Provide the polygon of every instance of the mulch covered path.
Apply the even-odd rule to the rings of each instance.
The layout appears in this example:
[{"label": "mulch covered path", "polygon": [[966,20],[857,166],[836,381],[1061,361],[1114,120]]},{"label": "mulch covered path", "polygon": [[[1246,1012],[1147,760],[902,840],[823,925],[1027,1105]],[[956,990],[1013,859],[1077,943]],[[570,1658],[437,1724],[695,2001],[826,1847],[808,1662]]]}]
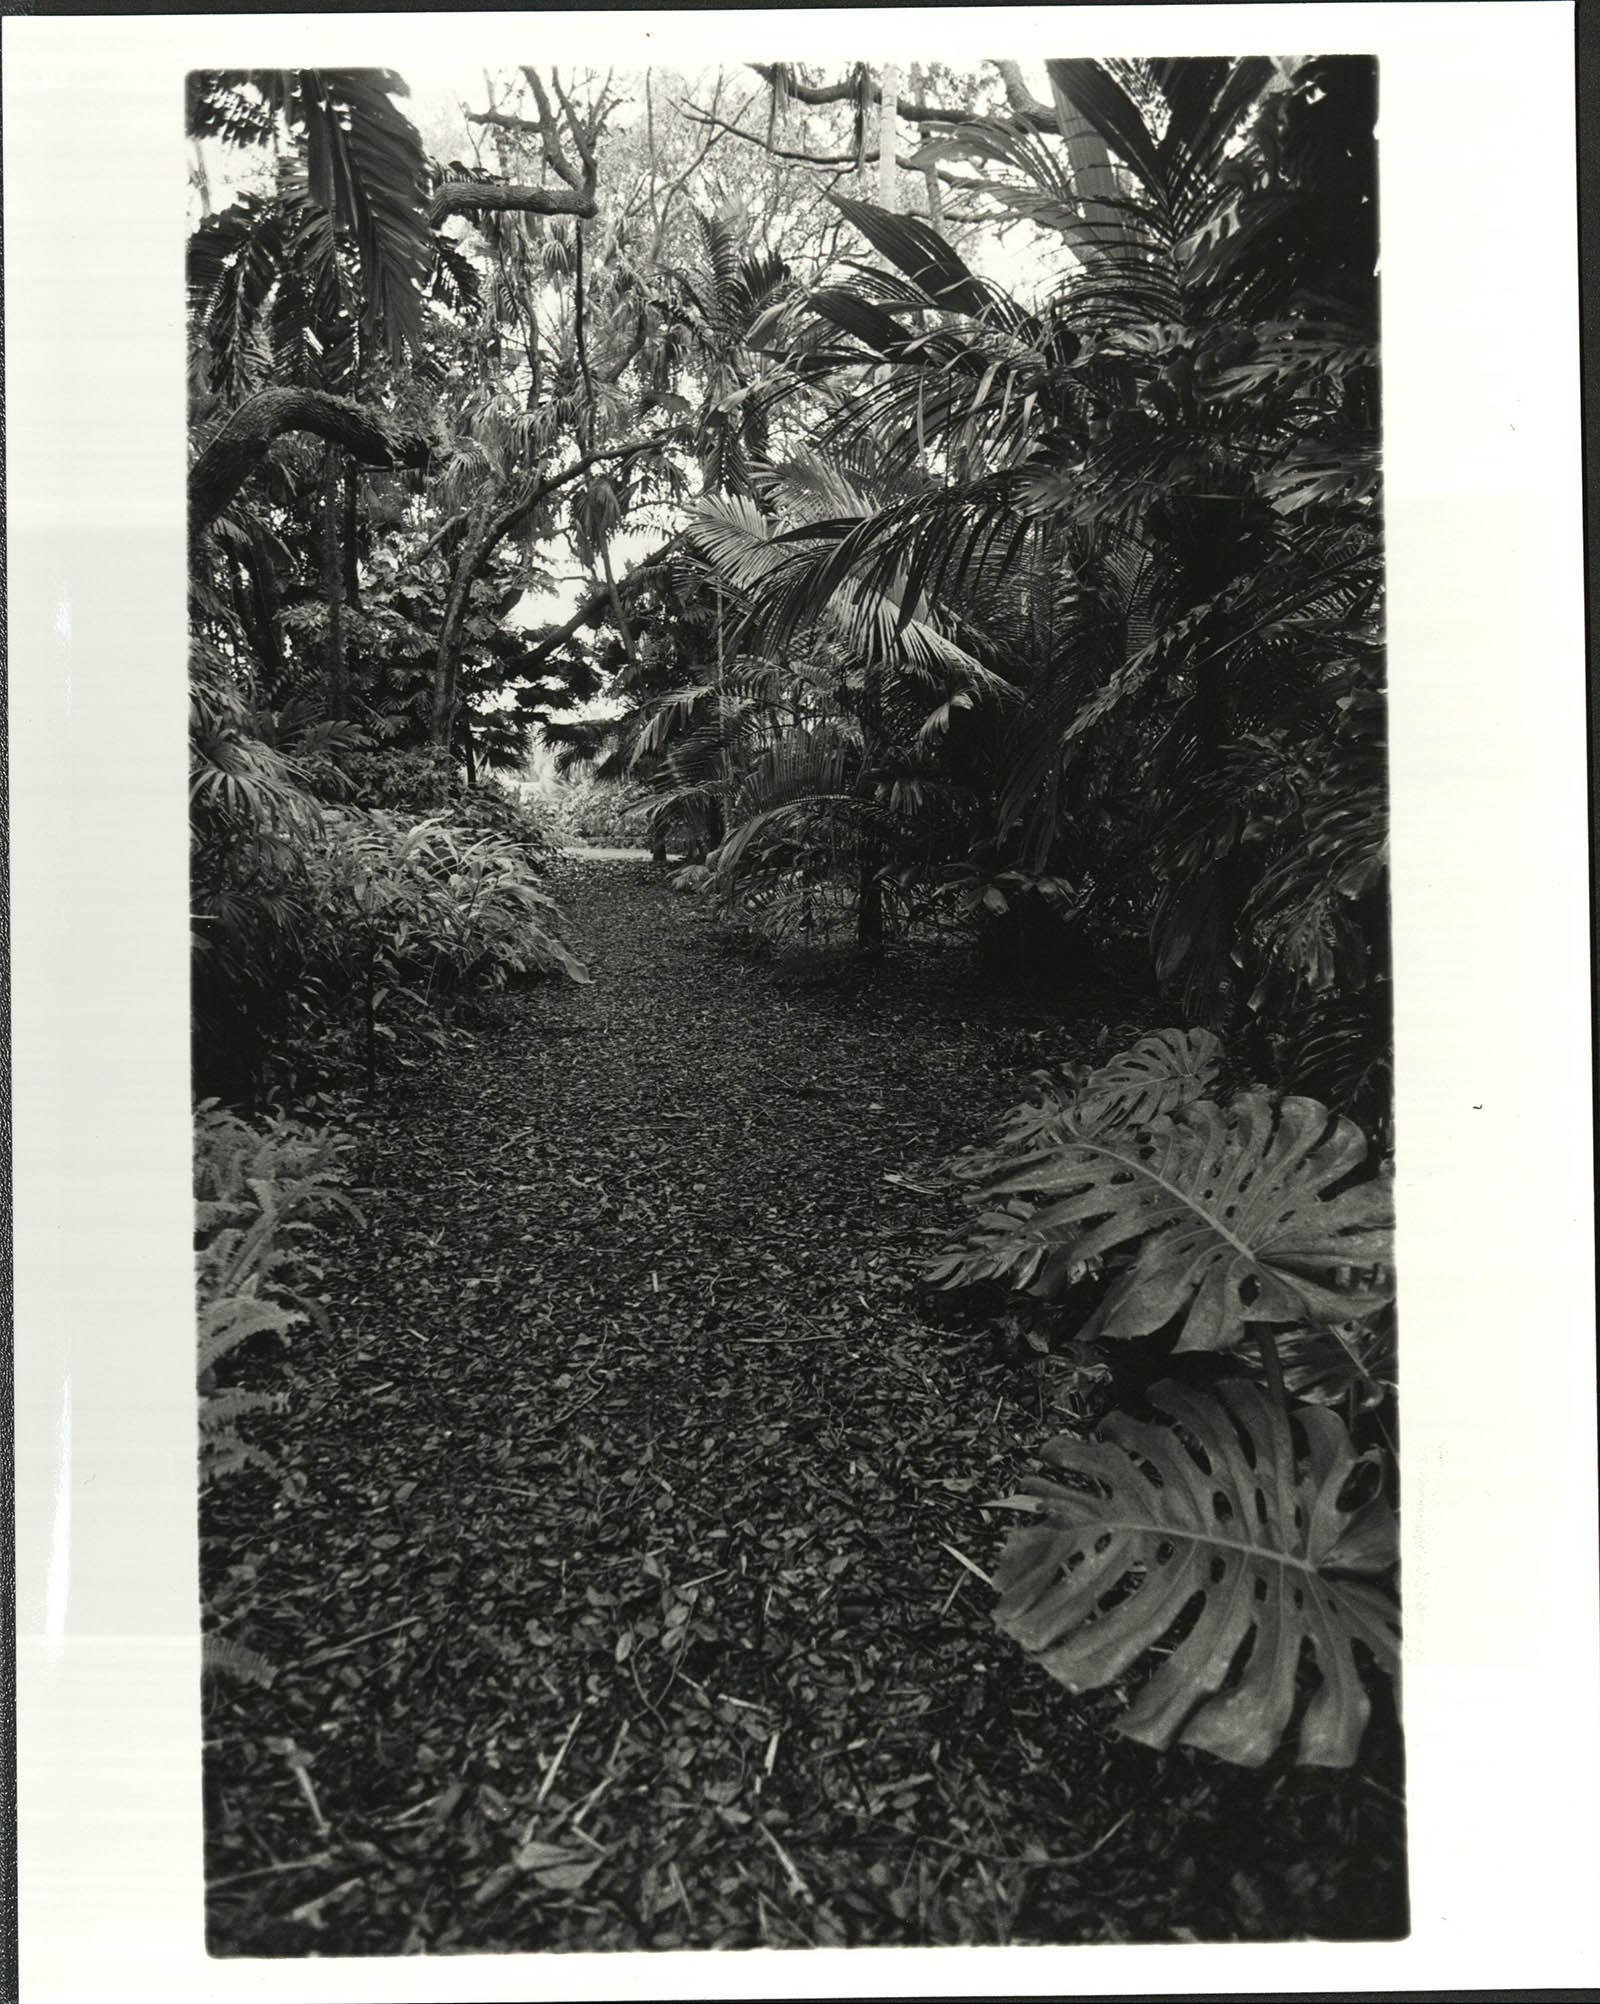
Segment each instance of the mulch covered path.
[{"label": "mulch covered path", "polygon": [[564,863],[557,886],[594,985],[523,990],[473,1049],[392,1084],[362,1128],[361,1225],[339,1223],[323,1246],[329,1326],[269,1368],[294,1405],[271,1443],[296,1479],[285,1497],[254,1473],[228,1484],[207,1511],[209,1584],[231,1634],[281,1666],[271,1689],[220,1681],[207,1695],[208,1904],[212,1952],[243,1955],[1362,1937],[1404,1929],[1399,1811],[1390,1776],[1233,1771],[1201,1755],[1155,1756],[1105,1732],[1113,1698],[1071,1699],[992,1631],[989,1592],[955,1554],[990,1568],[1010,1517],[981,1506],[1007,1493],[1060,1421],[1051,1366],[1023,1369],[918,1294],[912,1270],[953,1219],[951,1199],[916,1187],[946,1150],[978,1136],[1037,1057],[1013,1010],[908,957],[875,967],[756,960],[720,945],[701,912],[641,862]]}]

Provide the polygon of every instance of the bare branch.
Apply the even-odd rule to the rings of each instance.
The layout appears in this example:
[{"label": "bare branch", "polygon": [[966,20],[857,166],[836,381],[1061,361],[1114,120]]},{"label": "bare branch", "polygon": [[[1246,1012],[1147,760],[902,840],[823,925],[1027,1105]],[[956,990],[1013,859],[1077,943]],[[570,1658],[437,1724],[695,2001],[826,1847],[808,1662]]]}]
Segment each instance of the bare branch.
[{"label": "bare branch", "polygon": [[[853,79],[838,84],[813,86],[797,82],[789,65],[748,64],[772,89],[781,89],[784,95],[809,106],[862,102],[862,87]],[[1031,97],[1022,83],[1017,63],[995,64],[1007,84],[1007,96],[1014,116],[1030,128],[1050,132],[1057,130],[1053,110]],[[967,122],[977,115],[969,109],[905,102],[898,106],[899,116],[915,124],[951,124]],[[868,105],[881,103],[880,86],[868,81],[865,94]],[[1006,70],[1015,72],[1015,96],[1010,80],[1003,77]]]},{"label": "bare branch", "polygon": [[606,107],[604,90],[597,103],[586,128],[585,122],[581,120],[570,97],[561,84],[558,71],[552,66],[552,82],[584,168],[584,185],[592,189],[596,174],[596,164],[593,143]]},{"label": "bare branch", "polygon": [[[559,122],[537,71],[530,65],[521,65],[521,71],[533,94],[539,110],[539,127],[544,159],[553,172],[573,190],[584,188],[584,178],[573,166],[562,145]],[[589,190],[592,196],[592,183]]]},{"label": "bare branch", "polygon": [[419,564],[435,553],[448,559],[453,553],[453,546],[465,532],[469,521],[469,511],[461,511],[444,522],[408,560],[412,564]]},{"label": "bare branch", "polygon": [[[655,225],[651,255],[653,260],[659,258],[674,203],[686,194],[688,184],[712,151],[728,133],[737,131],[736,127],[722,124],[721,129],[710,131],[701,149],[685,169],[661,191],[658,204],[654,181],[655,170],[652,150],[652,185],[651,202]],[[720,94],[721,80],[720,75],[713,95],[713,106]]]},{"label": "bare branch", "polygon": [[584,453],[574,464],[551,476],[530,473],[519,484],[511,499],[497,510],[482,502],[472,511],[446,602],[435,657],[431,711],[431,737],[434,744],[449,745],[458,704],[459,637],[471,584],[481,573],[503,538],[519,531],[543,502],[599,464],[615,460],[625,463],[657,449],[670,434],[657,434],[622,446]]},{"label": "bare branch", "polygon": [[561,141],[561,121],[535,68],[523,64],[520,69],[539,107],[537,122],[494,111],[469,115],[475,123],[538,138],[544,163],[565,185],[565,191],[522,184],[446,182],[435,193],[428,209],[428,221],[434,228],[451,215],[507,212],[592,218],[597,215],[597,169],[593,142],[607,104],[604,92],[587,128],[560,83],[558,73],[552,70],[553,85],[583,167],[575,168]]},{"label": "bare branch", "polygon": [[1034,129],[1054,132],[1059,129],[1053,108],[1032,97],[1023,82],[1019,63],[1013,60],[995,61],[995,65],[1004,85],[1009,106],[1015,118]]},{"label": "bare branch", "polygon": [[[549,658],[585,628],[596,623],[613,609],[612,588],[603,587],[591,594],[568,620],[545,636],[518,665],[518,674],[532,680]],[[619,600],[649,581],[676,547],[677,538],[673,537],[661,548],[642,560],[614,585]]]},{"label": "bare branch", "polygon": [[488,126],[536,138],[541,136],[542,129],[538,121],[527,119],[516,115],[492,110],[480,113],[466,112],[467,122],[477,125]]},{"label": "bare branch", "polygon": [[[859,154],[855,149],[832,153],[817,153],[780,147],[770,143],[761,135],[729,123],[694,105],[685,103],[681,107],[687,117],[700,124],[712,126],[757,146],[774,157],[816,166],[853,170],[862,162],[873,164],[880,160],[880,149],[870,148]],[[981,184],[951,176],[945,169],[934,168],[939,178],[955,187],[973,187]],[[919,173],[924,171],[920,163],[914,164],[914,156],[895,155],[896,167]]]},{"label": "bare branch", "polygon": [[436,227],[452,215],[488,212],[520,212],[538,215],[572,215],[591,219],[599,212],[593,191],[551,189],[504,183],[446,182],[433,194],[427,214],[430,227]]}]

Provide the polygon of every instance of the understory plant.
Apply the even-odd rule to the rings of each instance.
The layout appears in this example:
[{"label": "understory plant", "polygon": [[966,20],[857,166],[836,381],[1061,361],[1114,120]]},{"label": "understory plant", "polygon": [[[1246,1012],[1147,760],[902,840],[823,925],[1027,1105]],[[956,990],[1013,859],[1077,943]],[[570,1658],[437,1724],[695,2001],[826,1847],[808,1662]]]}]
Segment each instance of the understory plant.
[{"label": "understory plant", "polygon": [[1082,1362],[1107,1362],[1122,1399],[1091,1431],[1063,1433],[1043,1450],[1049,1467],[1004,1503],[1034,1520],[1009,1537],[995,1575],[998,1627],[1071,1691],[1136,1684],[1118,1729],[1158,1751],[1183,1743],[1250,1767],[1268,1760],[1297,1725],[1300,1762],[1336,1768],[1354,1762],[1371,1709],[1363,1676],[1396,1673],[1398,1655],[1396,1481],[1393,1423],[1391,1183],[1353,1123],[1315,1100],[1249,1086],[1222,1094],[1223,1049],[1207,1030],[1163,1030],[1087,1074],[1039,1079],[1033,1099],[1009,1113],[996,1140],[954,1160],[974,1214],[961,1239],[926,1267],[924,1279],[946,1289],[993,1282],[1054,1306],[1070,1351]]},{"label": "understory plant", "polygon": [[[219,1383],[218,1369],[252,1339],[285,1339],[323,1315],[307,1291],[321,1275],[309,1243],[318,1221],[338,1206],[354,1211],[341,1192],[354,1143],[341,1132],[280,1115],[250,1123],[212,1099],[198,1104],[194,1119],[195,1250],[198,1320],[197,1388],[199,1397],[200,1485],[203,1496],[217,1483],[253,1467],[284,1483],[282,1467],[248,1434],[251,1419],[286,1410],[285,1394]],[[219,1610],[204,1602],[206,1668],[269,1682],[272,1668],[258,1654],[215,1632]]]},{"label": "understory plant", "polygon": [[[314,798],[299,765],[250,735],[238,700],[219,677],[199,694],[192,740],[192,782],[195,1065],[200,1084],[232,1101],[260,1103],[272,1088],[297,1093],[363,1062],[371,1089],[378,1047],[444,1043],[443,1014],[454,997],[529,976],[588,977],[558,938],[558,910],[539,880],[552,846],[540,818],[499,787],[444,785],[444,803],[420,818],[415,806],[369,807]],[[416,758],[412,772],[375,753],[352,777],[364,790],[381,784],[404,803],[440,792],[441,775]]]},{"label": "understory plant", "polygon": [[323,838],[305,859],[318,926],[317,949],[310,966],[320,1008],[337,1022],[341,998],[356,1018],[368,1091],[375,1083],[378,1046],[397,1047],[405,1040],[442,1045],[446,1040],[444,1012],[464,991],[502,988],[512,979],[558,975],[582,983],[590,977],[556,935],[557,911],[518,835],[493,828],[478,833],[441,814],[418,820],[376,809],[326,808]]},{"label": "understory plant", "polygon": [[556,839],[551,816],[529,802],[525,794],[492,778],[466,783],[450,758],[439,747],[371,746],[341,753],[323,767],[324,796],[335,805],[394,813],[409,821],[433,817],[477,836],[499,836],[514,845],[533,870],[543,870],[554,853]]}]

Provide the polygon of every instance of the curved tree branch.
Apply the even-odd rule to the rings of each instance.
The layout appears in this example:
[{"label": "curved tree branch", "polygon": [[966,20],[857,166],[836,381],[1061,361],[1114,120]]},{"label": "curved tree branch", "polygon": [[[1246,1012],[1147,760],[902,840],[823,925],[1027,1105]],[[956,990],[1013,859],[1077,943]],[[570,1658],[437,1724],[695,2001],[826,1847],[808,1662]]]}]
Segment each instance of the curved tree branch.
[{"label": "curved tree branch", "polygon": [[1021,75],[1020,64],[1014,60],[995,61],[995,67],[1001,77],[1012,114],[1020,121],[1031,128],[1054,133],[1059,130],[1054,108],[1035,99],[1027,89]]},{"label": "curved tree branch", "polygon": [[491,110],[483,113],[465,113],[467,122],[478,125],[489,126],[535,138],[541,137],[542,127],[538,120],[531,120],[512,114]]},{"label": "curved tree branch", "polygon": [[[753,63],[749,65],[772,89],[781,89],[784,95],[808,106],[863,102],[863,89],[854,78],[836,84],[813,86],[797,82],[790,66]],[[995,62],[1004,83],[1012,115],[1031,130],[1054,133],[1057,129],[1053,108],[1032,97],[1021,78],[1017,62]],[[959,124],[978,116],[969,109],[902,101],[897,108],[899,116],[914,124]],[[882,101],[879,85],[868,82],[864,98],[868,106]]]},{"label": "curved tree branch", "polygon": [[[863,162],[870,164],[880,161],[880,150],[872,147],[860,152],[853,148],[843,152],[819,153],[785,148],[770,142],[763,136],[726,121],[689,103],[680,106],[686,117],[700,124],[710,126],[755,145],[777,158],[821,166],[856,167]],[[983,184],[954,176],[942,169],[934,169],[940,179],[955,187],[981,188]],[[896,154],[896,166],[909,172],[923,172],[914,157]]]},{"label": "curved tree branch", "polygon": [[613,600],[613,587],[604,586],[592,593],[563,624],[546,633],[517,664],[517,674],[533,680],[553,655],[586,628],[599,622],[622,599],[650,580],[677,546],[678,538],[674,536],[659,549],[644,558],[613,586],[618,598]]},{"label": "curved tree branch", "polygon": [[576,190],[582,187],[582,179],[569,160],[563,147],[558,121],[537,71],[530,65],[521,65],[521,72],[535,98],[539,110],[538,129],[544,161],[570,188]]},{"label": "curved tree branch", "polygon": [[590,219],[598,213],[594,189],[544,189],[520,184],[464,182],[443,182],[431,199],[427,214],[430,227],[437,227],[451,215],[487,212],[521,212],[539,215],[573,215]]},{"label": "curved tree branch", "polygon": [[[608,103],[604,94],[586,126],[560,82],[558,73],[552,70],[552,81],[561,110],[558,114],[537,71],[529,64],[520,67],[538,108],[539,118],[532,121],[492,111],[468,115],[472,121],[539,138],[543,162],[565,186],[562,190],[511,183],[444,182],[433,195],[428,212],[429,226],[436,227],[450,215],[490,212],[512,212],[592,218],[597,215],[597,165],[594,142]],[[564,146],[560,127],[563,115],[582,167],[575,167]]]},{"label": "curved tree branch", "polygon": [[286,387],[261,390],[242,402],[200,454],[189,471],[188,490],[191,538],[200,536],[213,523],[280,436],[292,431],[307,431],[347,451],[363,464],[385,468],[426,467],[434,442],[426,435],[397,428],[383,415],[353,402],[313,389]]},{"label": "curved tree branch", "polygon": [[[435,228],[451,215],[491,212],[518,212],[539,215],[597,216],[597,162],[593,143],[608,105],[604,93],[586,126],[553,70],[552,80],[561,111],[557,112],[538,73],[530,64],[520,67],[540,113],[536,121],[494,111],[468,115],[470,121],[539,139],[543,162],[565,186],[558,189],[511,183],[444,182],[433,195],[428,210],[429,225]],[[563,117],[582,166],[575,167],[563,144],[561,126]]]},{"label": "curved tree branch", "polygon": [[659,448],[667,434],[583,454],[576,463],[551,476],[527,475],[510,500],[496,512],[474,510],[468,521],[443,619],[435,658],[431,732],[434,743],[449,745],[457,709],[460,636],[470,587],[503,539],[519,530],[543,501],[599,464],[615,460],[625,463]]}]

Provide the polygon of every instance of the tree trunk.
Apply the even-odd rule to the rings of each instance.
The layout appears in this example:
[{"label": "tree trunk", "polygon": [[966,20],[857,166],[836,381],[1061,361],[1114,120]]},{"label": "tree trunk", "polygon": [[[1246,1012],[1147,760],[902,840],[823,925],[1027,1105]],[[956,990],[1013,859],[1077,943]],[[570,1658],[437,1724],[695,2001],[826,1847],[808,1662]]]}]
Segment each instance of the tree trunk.
[{"label": "tree trunk", "polygon": [[376,1031],[375,970],[376,948],[369,942],[366,958],[363,1001],[366,1090],[369,1101],[375,1094],[377,1064]]},{"label": "tree trunk", "polygon": [[[1069,176],[1081,209],[1082,223],[1067,237],[1075,251],[1086,263],[1126,245],[1129,235],[1126,219],[1116,204],[1120,193],[1109,153],[1098,132],[1062,92],[1057,91],[1056,118],[1067,149]],[[1022,118],[1041,109],[1026,88],[1017,61],[1002,61],[997,64],[1013,115]]]},{"label": "tree trunk", "polygon": [[880,874],[883,860],[882,843],[876,835],[864,833],[860,841],[858,879],[857,944],[862,951],[874,953],[881,951],[884,940],[883,887]]},{"label": "tree trunk", "polygon": [[263,671],[263,690],[269,701],[276,702],[287,684],[287,672],[278,620],[279,601],[276,576],[261,525],[253,520],[248,525],[251,537],[249,550],[235,562],[243,569],[236,585],[235,600],[247,637]]},{"label": "tree trunk", "polygon": [[[459,545],[454,576],[436,649],[430,741],[448,748],[455,714],[462,627],[471,586],[505,536],[522,527],[543,499],[588,471],[598,460],[627,459],[641,448],[631,446],[586,455],[574,466],[546,480],[528,477],[510,500],[495,513],[493,497],[479,502],[469,514]],[[587,610],[571,629],[589,621]],[[611,602],[608,594],[598,602],[602,608]]]},{"label": "tree trunk", "polygon": [[897,66],[891,63],[884,66],[881,94],[879,137],[879,207],[892,213],[895,207],[898,82],[899,74]]},{"label": "tree trunk", "polygon": [[344,589],[340,529],[342,501],[339,455],[331,444],[326,447],[324,459],[321,534],[322,579],[327,620],[327,705],[329,715],[338,721],[347,718],[349,708],[344,623]]},{"label": "tree trunk", "polygon": [[435,663],[430,735],[432,743],[448,751],[452,743],[458,699],[459,668],[465,616],[471,588],[498,538],[491,538],[480,508],[475,510],[464,535],[441,625]]},{"label": "tree trunk", "polygon": [[[1241,920],[1247,886],[1237,842],[1229,852],[1217,860],[1212,871],[1215,919],[1223,968],[1213,1025],[1225,1039],[1241,1033],[1245,1000],[1255,987],[1256,970]],[[1205,772],[1218,773],[1232,731],[1226,661],[1212,660],[1196,667],[1197,715]],[[1233,954],[1237,953],[1243,966],[1234,969]]]},{"label": "tree trunk", "polygon": [[[931,164],[923,170],[927,193],[929,220],[936,231],[942,227],[942,201],[937,169]],[[920,65],[914,63],[910,66],[909,85],[913,104],[919,103],[922,96],[922,82]],[[924,122],[918,128],[920,142],[925,146],[932,136],[930,127]]]},{"label": "tree trunk", "polygon": [[359,499],[360,477],[356,462],[347,453],[344,457],[343,479],[344,510],[342,550],[344,565],[344,596],[346,604],[353,609],[360,608],[359,547]]},{"label": "tree trunk", "polygon": [[427,218],[430,228],[437,228],[453,215],[492,212],[592,218],[599,213],[594,191],[543,188],[519,184],[465,182],[443,182],[429,203]]},{"label": "tree trunk", "polygon": [[[863,821],[858,837],[857,944],[863,951],[881,951],[884,936],[883,891],[880,873],[885,857],[881,833]],[[865,665],[858,715],[862,731],[862,775],[859,792],[867,803],[871,801],[882,754],[882,667]]]}]

